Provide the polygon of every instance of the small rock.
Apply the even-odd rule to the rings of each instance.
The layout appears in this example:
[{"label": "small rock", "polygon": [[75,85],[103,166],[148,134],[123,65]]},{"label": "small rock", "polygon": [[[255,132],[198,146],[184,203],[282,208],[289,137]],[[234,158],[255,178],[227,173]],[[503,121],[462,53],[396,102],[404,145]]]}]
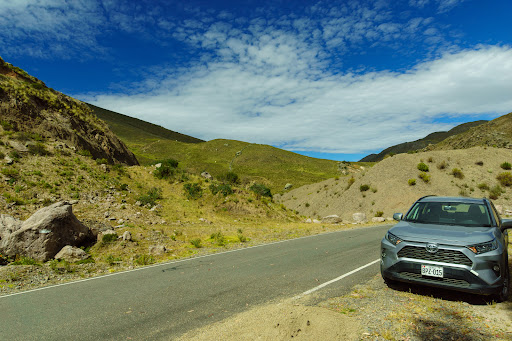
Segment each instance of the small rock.
[{"label": "small rock", "polygon": [[386,219],[383,217],[373,217],[372,220],[372,222],[384,222]]},{"label": "small rock", "polygon": [[317,224],[321,223],[319,220],[315,219],[313,219],[313,223]]},{"label": "small rock", "polygon": [[284,188],[286,190],[288,190],[292,188],[293,186],[293,184],[289,183],[287,183]]},{"label": "small rock", "polygon": [[136,201],[138,202],[135,202],[135,206],[142,206],[142,203],[140,201]]},{"label": "small rock", "polygon": [[207,172],[203,172],[202,171],[201,176],[204,178],[208,180],[213,180],[213,176]]},{"label": "small rock", "polygon": [[123,241],[131,241],[132,239],[131,233],[129,231],[125,231],[123,234],[122,239],[123,237]]},{"label": "small rock", "polygon": [[120,225],[124,224],[124,219],[119,219],[117,222],[118,225]]},{"label": "small rock", "polygon": [[164,255],[167,250],[165,246],[161,245],[154,245],[149,247],[149,252],[150,254],[159,255]]},{"label": "small rock", "polygon": [[65,246],[56,254],[54,258],[57,259],[61,259],[65,260],[69,262],[73,262],[89,258],[89,255],[83,250],[79,248],[72,246],[69,245]]},{"label": "small rock", "polygon": [[155,164],[155,168],[157,168],[157,169],[161,167],[162,165],[162,163],[157,163],[159,164]]},{"label": "small rock", "polygon": [[366,221],[366,217],[365,213],[363,213],[357,212],[359,213],[354,213],[352,216],[354,221],[357,223],[361,223],[365,221]]},{"label": "small rock", "polygon": [[323,217],[322,220],[323,223],[329,223],[334,224],[341,223],[342,221],[342,219],[337,215],[328,215],[330,216]]},{"label": "small rock", "polygon": [[307,218],[309,219],[306,219],[305,223],[312,223],[312,219],[311,218]]},{"label": "small rock", "polygon": [[200,221],[207,224],[211,224],[213,223],[208,220],[204,218],[200,218],[199,221]]}]

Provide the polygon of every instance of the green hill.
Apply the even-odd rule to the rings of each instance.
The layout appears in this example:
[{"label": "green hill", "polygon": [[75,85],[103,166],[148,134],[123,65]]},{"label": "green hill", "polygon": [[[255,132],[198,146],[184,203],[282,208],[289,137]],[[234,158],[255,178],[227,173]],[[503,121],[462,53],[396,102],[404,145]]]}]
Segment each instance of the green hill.
[{"label": "green hill", "polygon": [[296,187],[317,182],[340,175],[339,162],[308,157],[276,148],[268,145],[253,144],[239,141],[218,139],[206,142],[202,140],[172,131],[153,124],[89,104],[94,113],[108,124],[115,133],[130,149],[134,153],[141,164],[146,165],[153,164],[161,160],[171,158],[179,161],[180,166],[196,174],[206,171],[215,177],[221,176],[229,171],[237,173],[244,182],[249,183],[255,181],[263,183],[272,189],[272,192],[282,191],[285,185],[289,183]]}]

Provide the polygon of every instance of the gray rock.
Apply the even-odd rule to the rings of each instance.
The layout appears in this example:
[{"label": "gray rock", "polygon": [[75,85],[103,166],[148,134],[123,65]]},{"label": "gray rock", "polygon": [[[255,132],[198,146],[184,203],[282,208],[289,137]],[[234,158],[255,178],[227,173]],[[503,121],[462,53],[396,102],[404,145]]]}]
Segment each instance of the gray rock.
[{"label": "gray rock", "polygon": [[311,218],[307,218],[309,219],[306,219],[305,223],[312,223],[312,219]]},{"label": "gray rock", "polygon": [[167,250],[165,246],[161,245],[155,245],[149,247],[149,253],[155,255],[161,255],[165,254]]},{"label": "gray rock", "polygon": [[318,224],[322,222],[316,219],[312,219],[314,220],[312,222],[316,224]]},{"label": "gray rock", "polygon": [[65,246],[56,254],[54,258],[57,259],[61,259],[65,260],[69,262],[73,262],[89,258],[89,255],[83,250],[79,248],[72,246],[69,245]]},{"label": "gray rock", "polygon": [[128,231],[126,231],[124,232],[122,237],[123,241],[131,241],[132,239],[131,233]]},{"label": "gray rock", "polygon": [[383,222],[387,220],[383,217],[373,217],[372,220],[372,222]]},{"label": "gray rock", "polygon": [[[80,246],[93,240],[93,235],[89,228],[80,222],[74,215],[72,211],[72,206],[67,202],[59,202],[41,209],[37,211],[18,228],[0,241],[0,250],[7,255],[13,257],[17,255],[21,255],[33,258],[39,261],[46,261],[53,258],[65,245]],[[15,221],[10,226],[16,226]]]},{"label": "gray rock", "polygon": [[342,219],[337,215],[331,215],[324,217],[321,219],[322,223],[329,223],[334,224],[341,223],[342,221]]},{"label": "gray rock", "polygon": [[361,213],[357,212],[359,213],[355,213],[352,215],[353,221],[357,223],[361,223],[366,221],[366,217],[365,213]]},{"label": "gray rock", "polygon": [[201,176],[204,178],[209,180],[213,180],[213,176],[207,172],[203,172],[202,171]]},{"label": "gray rock", "polygon": [[293,186],[293,184],[289,183],[287,183],[284,188],[286,190],[288,190],[292,188]]}]

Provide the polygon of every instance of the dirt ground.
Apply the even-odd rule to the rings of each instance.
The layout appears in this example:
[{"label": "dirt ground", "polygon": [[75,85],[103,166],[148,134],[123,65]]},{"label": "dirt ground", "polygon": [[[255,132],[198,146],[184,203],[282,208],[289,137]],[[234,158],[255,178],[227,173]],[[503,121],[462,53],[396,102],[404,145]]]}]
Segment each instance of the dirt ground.
[{"label": "dirt ground", "polygon": [[220,322],[189,332],[178,339],[182,341],[195,340],[367,340],[406,340],[411,341],[444,340],[483,341],[494,340],[512,340],[512,301],[496,303],[481,296],[462,294],[451,291],[419,287],[411,287],[400,284],[391,288],[385,285],[379,274],[368,282],[355,286],[349,294],[322,302],[314,306],[309,306],[307,297],[299,299],[290,299],[257,307]]}]

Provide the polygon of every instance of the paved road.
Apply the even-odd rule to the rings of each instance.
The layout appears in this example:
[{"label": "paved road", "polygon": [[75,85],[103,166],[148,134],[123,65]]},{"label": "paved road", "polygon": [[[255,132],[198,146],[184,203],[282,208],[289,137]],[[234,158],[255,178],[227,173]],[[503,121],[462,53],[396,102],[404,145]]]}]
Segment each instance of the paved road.
[{"label": "paved road", "polygon": [[[225,318],[259,304],[274,300],[296,296],[379,258],[379,242],[389,225],[330,233],[202,257],[173,262],[122,273],[11,296],[0,296],[0,340],[82,340],[171,339],[187,331]],[[346,293],[350,287],[375,275],[378,271],[378,262],[356,273],[315,292],[317,300]]]}]

